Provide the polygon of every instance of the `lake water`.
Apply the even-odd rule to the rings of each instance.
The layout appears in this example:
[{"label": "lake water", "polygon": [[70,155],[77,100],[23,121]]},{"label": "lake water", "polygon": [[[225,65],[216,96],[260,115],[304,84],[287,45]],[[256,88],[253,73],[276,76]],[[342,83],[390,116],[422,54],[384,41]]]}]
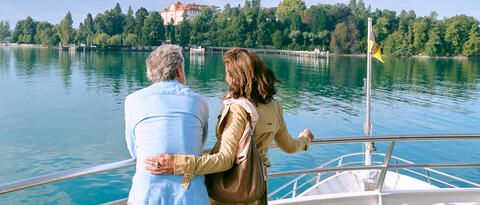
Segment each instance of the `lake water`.
[{"label": "lake water", "polygon": [[[145,60],[148,54],[144,52],[78,52],[74,54],[47,49],[18,49],[0,48],[0,183],[7,182],[57,171],[127,159],[129,155],[124,140],[123,101],[128,94],[149,85],[145,73]],[[480,60],[385,58],[385,65],[374,60],[372,117],[374,134],[480,133]],[[306,127],[311,128],[317,138],[343,136],[363,136],[363,127],[365,100],[362,80],[366,75],[366,58],[338,57],[327,59],[301,59],[293,57],[261,55],[265,62],[283,82],[279,86],[278,99],[283,103],[288,129],[295,136]],[[127,197],[133,169],[124,169],[46,185],[0,196],[0,204],[97,204]],[[480,141],[434,142],[398,143],[394,154],[418,163],[479,162]],[[187,84],[196,91],[208,97],[211,116],[217,116],[226,86],[224,82],[224,68],[221,54],[210,54],[203,58],[186,56]],[[269,172],[312,168],[343,154],[362,151],[362,144],[328,146],[313,146],[310,151],[289,155],[274,149],[269,152],[273,166]],[[446,169],[442,170],[480,183],[480,169]],[[270,191],[279,186],[284,179],[272,179],[269,186]],[[214,133],[211,125],[209,132],[208,147],[214,144]],[[378,151],[384,151],[387,144],[377,143]],[[216,118],[210,117],[209,123],[214,126]]]}]

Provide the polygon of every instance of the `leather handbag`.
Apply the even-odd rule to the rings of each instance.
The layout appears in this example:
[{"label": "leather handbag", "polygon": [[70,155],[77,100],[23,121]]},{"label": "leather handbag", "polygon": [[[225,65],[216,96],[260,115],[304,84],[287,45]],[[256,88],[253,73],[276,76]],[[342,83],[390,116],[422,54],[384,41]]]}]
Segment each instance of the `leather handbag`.
[{"label": "leather handbag", "polygon": [[[263,163],[252,139],[254,128],[250,127],[252,123],[248,123],[244,135],[247,137],[240,140],[238,149],[239,151],[244,150],[244,158],[239,160],[238,157],[233,166],[233,167],[226,171],[218,173],[208,174],[206,176],[206,185],[210,198],[220,202],[233,203],[249,203],[257,200],[266,194],[266,178],[264,174]],[[216,143],[210,154],[218,153],[221,142],[221,134],[223,131],[225,117],[228,112],[228,105],[224,111],[217,125],[217,134],[218,138]]]}]

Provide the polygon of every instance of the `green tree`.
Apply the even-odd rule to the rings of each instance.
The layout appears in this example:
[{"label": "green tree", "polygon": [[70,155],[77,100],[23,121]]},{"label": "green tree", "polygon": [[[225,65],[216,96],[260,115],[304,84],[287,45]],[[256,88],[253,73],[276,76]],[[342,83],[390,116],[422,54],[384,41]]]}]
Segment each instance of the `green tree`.
[{"label": "green tree", "polygon": [[142,42],[143,37],[142,34],[142,30],[144,23],[145,19],[147,18],[149,14],[147,10],[145,8],[141,7],[135,13],[135,20],[136,24],[135,29],[135,34],[136,34],[138,38],[138,42]]},{"label": "green tree", "polygon": [[129,33],[125,38],[124,43],[125,46],[132,46],[137,45],[137,38],[136,34]]},{"label": "green tree", "polygon": [[53,30],[53,25],[47,22],[41,22],[37,24],[36,29],[36,34],[34,38],[36,43],[46,46],[51,46],[56,44],[56,39]]},{"label": "green tree", "polygon": [[272,45],[272,36],[275,29],[275,18],[274,13],[269,10],[263,10],[265,11],[260,11],[260,13],[257,19],[256,18],[257,21],[256,26],[257,24],[256,33],[256,44],[262,46],[268,45]]},{"label": "green tree", "polygon": [[84,33],[86,36],[86,43],[87,45],[91,45],[93,42],[93,38],[95,33],[94,26],[94,22],[91,14],[89,13],[88,12],[87,16],[84,21]]},{"label": "green tree", "polygon": [[444,36],[445,31],[444,26],[442,22],[436,22],[436,23],[432,25],[431,29],[429,30],[428,35],[429,39],[428,40],[425,44],[425,54],[429,55],[430,56],[437,56],[442,55],[444,54],[443,47],[445,42],[444,41],[442,37]]},{"label": "green tree", "polygon": [[386,54],[394,56],[409,56],[412,54],[411,53],[407,38],[406,39],[405,35],[406,34],[401,31],[396,31],[394,32],[388,36],[383,46],[383,52]]},{"label": "green tree", "polygon": [[159,13],[157,12],[151,12],[149,16],[145,19],[144,24],[142,28],[143,45],[148,45],[153,46],[160,45],[165,39],[165,29],[163,24],[163,20]]},{"label": "green tree", "polygon": [[13,41],[19,43],[26,43],[31,44],[29,43],[34,43],[34,37],[36,33],[36,25],[37,23],[29,16],[24,20],[22,20],[18,21],[15,27],[13,34]]},{"label": "green tree", "polygon": [[389,24],[389,20],[385,17],[381,17],[379,18],[378,18],[373,26],[377,43],[382,44],[383,42],[387,37],[389,33],[389,29],[390,25]]},{"label": "green tree", "polygon": [[313,9],[313,16],[311,26],[311,31],[317,33],[317,32],[321,32],[327,29],[328,18],[325,11],[321,8],[316,8],[318,9]]},{"label": "green tree", "polygon": [[95,39],[95,44],[101,47],[105,47],[108,46],[110,37],[108,34],[104,33],[101,33],[97,34],[97,35]]},{"label": "green tree", "polygon": [[284,43],[284,39],[283,35],[281,31],[277,30],[278,31],[275,31],[272,38],[273,44],[274,47],[278,49],[283,47]]},{"label": "green tree", "polygon": [[305,3],[301,0],[283,0],[279,5],[276,10],[276,18],[280,20],[280,21],[284,21],[291,18],[292,15],[300,15],[306,8]]},{"label": "green tree", "polygon": [[62,45],[68,45],[72,40],[73,28],[72,26],[73,22],[72,17],[70,12],[68,12],[64,18],[60,23],[60,34],[59,34]]},{"label": "green tree", "polygon": [[450,55],[456,55],[461,54],[463,45],[467,40],[469,36],[468,33],[473,25],[476,25],[476,20],[472,17],[468,17],[464,15],[458,15],[460,16],[455,16],[446,20],[447,28],[446,26],[445,38],[446,42],[450,44],[451,48],[449,50]]},{"label": "green tree", "polygon": [[429,19],[425,18],[418,18],[413,24],[413,44],[414,52],[416,53],[420,53],[424,52],[425,44],[428,40],[428,32],[430,28],[430,24]]},{"label": "green tree", "polygon": [[335,53],[355,53],[360,52],[360,43],[358,42],[359,36],[359,32],[355,24],[351,23],[345,24],[347,23],[339,23],[331,34],[331,38],[330,47]]},{"label": "green tree", "polygon": [[131,7],[129,7],[127,13],[125,17],[125,25],[123,29],[124,34],[134,34],[135,32],[136,23],[135,19],[133,15],[133,11]]},{"label": "green tree", "polygon": [[121,46],[122,44],[122,38],[120,34],[117,34],[112,36],[108,39],[107,43],[108,41],[108,45],[113,46]]},{"label": "green tree", "polygon": [[173,18],[166,26],[166,38],[169,39],[172,44],[175,44],[177,40],[176,37],[176,27],[175,29]]},{"label": "green tree", "polygon": [[191,29],[190,25],[189,20],[185,19],[179,25],[179,43],[181,46],[185,46],[189,45],[190,41],[190,33]]},{"label": "green tree", "polygon": [[478,30],[478,25],[473,25],[470,31],[468,39],[463,46],[463,55],[468,56],[476,56],[480,55],[480,34]]},{"label": "green tree", "polygon": [[9,22],[7,21],[0,21],[0,43],[6,42],[7,38],[10,37],[11,34]]},{"label": "green tree", "polygon": [[123,33],[123,29],[125,22],[125,15],[123,14],[120,6],[117,2],[116,5],[113,9],[109,10],[104,13],[104,18],[105,32],[109,35],[114,35]]}]

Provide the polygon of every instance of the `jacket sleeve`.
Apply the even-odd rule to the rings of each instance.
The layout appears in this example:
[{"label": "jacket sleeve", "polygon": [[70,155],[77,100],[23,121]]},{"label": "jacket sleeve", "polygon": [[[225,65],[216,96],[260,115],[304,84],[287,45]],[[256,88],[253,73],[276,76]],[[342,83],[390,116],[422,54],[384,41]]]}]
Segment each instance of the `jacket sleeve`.
[{"label": "jacket sleeve", "polygon": [[130,101],[128,100],[129,98],[127,97],[125,101],[125,112],[125,137],[128,150],[130,154],[133,159],[136,159],[135,141],[134,137],[132,121],[130,114],[130,109],[129,111],[130,105]]},{"label": "jacket sleeve", "polygon": [[299,134],[298,138],[294,139],[289,133],[284,120],[283,114],[283,110],[282,105],[279,103],[277,104],[278,108],[279,124],[279,129],[275,135],[274,140],[280,149],[288,153],[293,153],[298,151],[303,150],[308,146],[310,142],[310,138],[308,136],[304,136],[301,134]]},{"label": "jacket sleeve", "polygon": [[225,126],[221,135],[221,139],[220,143],[219,152],[215,154],[199,156],[189,155],[175,155],[175,161],[174,174],[179,175],[185,174],[184,181],[188,181],[195,175],[200,175],[221,172],[230,169],[233,165],[235,159],[239,141],[247,124],[247,112],[239,105],[232,105],[228,107],[229,111],[225,119]]}]

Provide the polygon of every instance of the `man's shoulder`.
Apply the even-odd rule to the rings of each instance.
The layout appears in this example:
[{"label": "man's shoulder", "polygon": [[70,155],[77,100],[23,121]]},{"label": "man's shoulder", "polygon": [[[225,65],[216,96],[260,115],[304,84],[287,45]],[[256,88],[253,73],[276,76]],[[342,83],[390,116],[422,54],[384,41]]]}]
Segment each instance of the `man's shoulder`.
[{"label": "man's shoulder", "polygon": [[127,101],[131,101],[132,100],[140,97],[145,95],[146,94],[150,92],[148,91],[150,87],[146,87],[144,88],[143,88],[139,90],[135,91],[132,93],[128,95],[127,96],[125,100]]}]

